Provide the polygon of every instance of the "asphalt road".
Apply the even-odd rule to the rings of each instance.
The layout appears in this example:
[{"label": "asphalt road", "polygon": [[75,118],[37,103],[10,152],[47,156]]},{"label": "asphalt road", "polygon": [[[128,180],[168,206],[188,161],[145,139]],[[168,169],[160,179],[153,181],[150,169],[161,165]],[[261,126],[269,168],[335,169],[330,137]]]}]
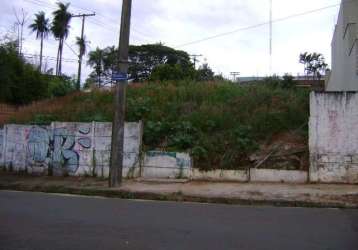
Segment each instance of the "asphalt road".
[{"label": "asphalt road", "polygon": [[142,201],[51,195],[46,194],[10,192],[0,191],[0,249],[9,250],[62,250],[150,249],[157,250],[166,249],[170,250],[179,249],[203,249],[207,250],[246,249],[254,250],[258,249],[289,250],[321,249],[358,250],[358,210],[318,209],[259,207],[249,207],[222,205]]}]

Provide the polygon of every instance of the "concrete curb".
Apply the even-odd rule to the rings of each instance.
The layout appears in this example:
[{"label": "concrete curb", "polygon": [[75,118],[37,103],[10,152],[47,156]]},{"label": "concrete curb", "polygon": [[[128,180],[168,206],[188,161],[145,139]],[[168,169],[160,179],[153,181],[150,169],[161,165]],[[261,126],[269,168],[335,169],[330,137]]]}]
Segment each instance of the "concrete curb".
[{"label": "concrete curb", "polygon": [[4,184],[0,183],[0,190],[10,190],[15,191],[36,192],[79,195],[88,196],[97,196],[111,198],[130,199],[153,200],[162,201],[185,202],[211,203],[218,204],[261,206],[294,207],[325,208],[354,209],[358,209],[358,205],[347,204],[336,202],[319,202],[311,201],[289,200],[274,200],[264,199],[260,200],[256,199],[245,199],[235,198],[194,196],[186,195],[180,192],[166,194],[162,194],[150,192],[134,192],[127,190],[115,189],[87,188],[69,187],[58,185],[50,185],[44,186],[36,185],[12,184]]}]

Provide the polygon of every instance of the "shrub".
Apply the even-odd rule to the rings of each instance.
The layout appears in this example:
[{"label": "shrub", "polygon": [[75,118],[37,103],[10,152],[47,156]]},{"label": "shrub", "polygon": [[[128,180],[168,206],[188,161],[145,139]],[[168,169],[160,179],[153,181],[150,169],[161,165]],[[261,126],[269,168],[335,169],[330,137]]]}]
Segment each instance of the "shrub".
[{"label": "shrub", "polygon": [[[219,168],[234,169],[245,168],[250,165],[249,156],[262,144],[277,134],[288,132],[301,127],[308,122],[309,100],[309,90],[294,88],[283,88],[283,86],[270,84],[258,84],[242,86],[225,82],[211,83],[203,83],[187,81],[178,81],[174,82],[153,83],[129,86],[127,93],[127,106],[126,121],[133,121],[144,120],[144,144],[146,149],[154,149],[190,152],[194,158],[194,166],[206,170]],[[28,107],[14,116],[13,120],[21,123],[34,121],[34,117],[39,114],[54,116],[56,120],[73,122],[84,121],[112,121],[113,113],[113,92],[94,91],[90,93],[77,93],[54,99],[45,104],[40,104]],[[306,135],[308,127],[304,127],[302,136]]]}]

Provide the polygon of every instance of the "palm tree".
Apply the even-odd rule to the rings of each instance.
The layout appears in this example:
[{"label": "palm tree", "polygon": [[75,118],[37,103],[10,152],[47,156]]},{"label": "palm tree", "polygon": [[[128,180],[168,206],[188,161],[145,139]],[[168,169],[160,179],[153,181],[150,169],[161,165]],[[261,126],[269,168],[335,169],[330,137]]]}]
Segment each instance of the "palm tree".
[{"label": "palm tree", "polygon": [[86,63],[92,67],[94,67],[97,78],[98,86],[99,88],[101,84],[101,78],[104,68],[103,70],[104,64],[104,51],[97,47],[95,51],[91,51],[88,56],[88,62]]},{"label": "palm tree", "polygon": [[29,27],[30,28],[32,32],[36,32],[36,39],[41,39],[40,48],[40,60],[39,69],[41,72],[42,68],[43,50],[43,41],[45,37],[46,39],[50,31],[49,19],[47,19],[44,12],[42,11],[38,12],[40,13],[35,14],[35,18],[33,22]]},{"label": "palm tree", "polygon": [[306,77],[307,80],[308,78],[308,76],[310,72],[309,73],[310,68],[309,66],[312,60],[312,55],[307,52],[300,54],[299,58],[299,62],[304,65],[304,70]]},{"label": "palm tree", "polygon": [[304,64],[304,67],[307,79],[311,73],[314,81],[316,78],[320,81],[322,74],[324,74],[326,69],[328,65],[325,63],[325,59],[323,55],[319,53],[310,53],[306,52],[301,54],[300,55],[300,60],[299,58],[300,63]]},{"label": "palm tree", "polygon": [[76,87],[77,90],[80,90],[81,75],[82,61],[83,56],[86,54],[88,41],[86,41],[86,37],[84,36],[83,38],[79,37],[76,37],[76,45],[78,46],[79,50],[79,60],[78,75]]},{"label": "palm tree", "polygon": [[72,15],[68,10],[70,4],[69,3],[63,4],[65,3],[58,2],[57,5],[58,5],[58,9],[57,10],[53,12],[54,18],[52,24],[51,30],[54,36],[59,42],[57,57],[56,71],[56,75],[61,75],[62,65],[62,56],[64,40],[68,37],[69,33],[70,25],[69,27],[70,20],[71,22]]}]

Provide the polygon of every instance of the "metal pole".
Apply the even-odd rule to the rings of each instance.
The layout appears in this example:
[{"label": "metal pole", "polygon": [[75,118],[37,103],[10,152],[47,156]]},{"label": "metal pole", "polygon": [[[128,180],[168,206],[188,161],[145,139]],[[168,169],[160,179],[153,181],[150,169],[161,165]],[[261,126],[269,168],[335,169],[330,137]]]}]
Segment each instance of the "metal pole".
[{"label": "metal pole", "polygon": [[[115,110],[114,115],[114,119],[112,127],[112,135],[111,158],[110,172],[109,185],[111,187],[116,187],[120,185],[122,181],[123,158],[124,144],[125,115],[126,91],[127,79],[124,80],[116,81],[114,104]],[[123,0],[122,9],[121,27],[120,32],[118,70],[122,75],[127,75],[128,71],[128,60],[129,46],[130,28],[130,24],[132,0]]]}]

